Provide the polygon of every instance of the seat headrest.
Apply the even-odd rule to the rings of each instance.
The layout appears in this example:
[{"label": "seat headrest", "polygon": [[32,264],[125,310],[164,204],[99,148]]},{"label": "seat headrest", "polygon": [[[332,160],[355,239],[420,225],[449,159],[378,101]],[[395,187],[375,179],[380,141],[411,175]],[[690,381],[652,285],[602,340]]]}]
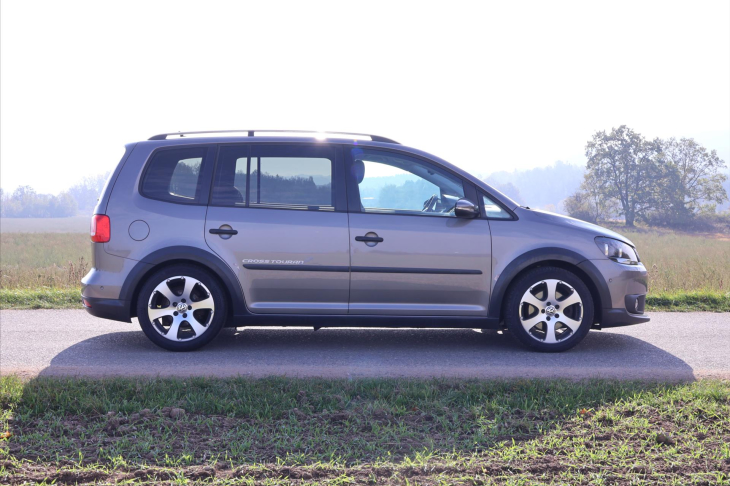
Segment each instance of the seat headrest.
[{"label": "seat headrest", "polygon": [[359,185],[363,181],[365,174],[365,166],[363,160],[354,160],[352,167],[352,174]]}]

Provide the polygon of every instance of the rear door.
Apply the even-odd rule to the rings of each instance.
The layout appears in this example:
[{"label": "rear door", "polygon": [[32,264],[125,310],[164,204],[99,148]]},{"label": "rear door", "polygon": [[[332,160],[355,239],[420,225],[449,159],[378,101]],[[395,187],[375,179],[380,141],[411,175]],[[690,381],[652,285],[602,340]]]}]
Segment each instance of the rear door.
[{"label": "rear door", "polygon": [[426,160],[400,152],[353,147],[348,155],[348,184],[351,261],[350,314],[372,314],[458,316],[479,316],[487,314],[490,291],[491,259],[491,239],[488,220],[479,218],[465,219],[456,217],[453,210],[458,199],[466,198],[478,205],[476,189],[470,183]]},{"label": "rear door", "polygon": [[347,314],[349,291],[349,246],[343,164],[340,147],[323,144],[287,144],[242,144],[220,145],[205,227],[205,237],[209,247],[229,264],[238,275],[249,310],[256,313]]}]

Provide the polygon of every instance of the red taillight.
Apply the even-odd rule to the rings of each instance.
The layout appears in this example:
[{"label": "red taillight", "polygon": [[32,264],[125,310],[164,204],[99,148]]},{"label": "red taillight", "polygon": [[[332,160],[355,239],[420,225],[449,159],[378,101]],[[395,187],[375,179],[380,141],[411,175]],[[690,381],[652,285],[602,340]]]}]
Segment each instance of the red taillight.
[{"label": "red taillight", "polygon": [[106,215],[92,215],[90,234],[92,242],[105,243],[110,240],[110,218]]}]

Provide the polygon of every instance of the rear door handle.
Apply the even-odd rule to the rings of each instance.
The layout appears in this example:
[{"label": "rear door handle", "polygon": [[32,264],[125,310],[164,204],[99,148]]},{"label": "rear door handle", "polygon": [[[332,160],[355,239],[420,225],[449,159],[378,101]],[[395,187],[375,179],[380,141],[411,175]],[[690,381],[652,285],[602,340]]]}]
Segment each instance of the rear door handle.
[{"label": "rear door handle", "polygon": [[385,240],[381,237],[373,236],[358,236],[354,238],[356,241],[365,242],[373,242],[377,243],[382,242]]}]

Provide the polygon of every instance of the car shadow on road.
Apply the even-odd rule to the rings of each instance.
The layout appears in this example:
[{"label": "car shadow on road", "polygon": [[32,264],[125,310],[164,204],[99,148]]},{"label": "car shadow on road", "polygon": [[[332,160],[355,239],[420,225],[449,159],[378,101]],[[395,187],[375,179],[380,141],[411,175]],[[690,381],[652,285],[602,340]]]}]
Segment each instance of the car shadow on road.
[{"label": "car shadow on road", "polygon": [[528,350],[507,334],[466,329],[358,329],[326,328],[315,332],[310,328],[244,328],[224,330],[212,343],[195,352],[175,353],[162,350],[153,344],[139,331],[109,333],[79,342],[56,355],[40,375],[116,376],[120,375],[167,376],[244,376],[259,377],[277,375],[304,377],[409,377],[418,378],[441,377],[483,378],[606,378],[685,381],[694,380],[693,369],[681,359],[645,341],[622,334],[606,332],[592,332],[575,348],[565,353],[547,354]]}]

